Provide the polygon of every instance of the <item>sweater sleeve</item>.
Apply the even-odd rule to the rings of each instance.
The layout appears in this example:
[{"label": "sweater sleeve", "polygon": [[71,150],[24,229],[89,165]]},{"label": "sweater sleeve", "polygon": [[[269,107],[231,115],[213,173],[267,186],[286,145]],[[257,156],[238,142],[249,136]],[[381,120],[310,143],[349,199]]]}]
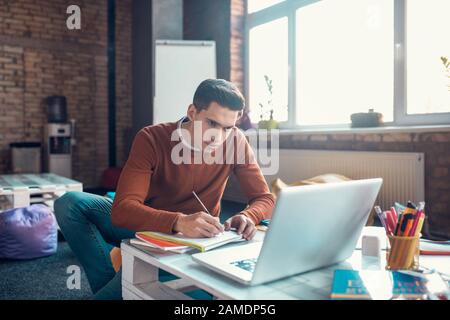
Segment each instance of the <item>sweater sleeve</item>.
[{"label": "sweater sleeve", "polygon": [[243,155],[237,155],[237,157],[245,160],[243,161],[236,161],[234,168],[234,172],[241,187],[241,188],[248,198],[248,207],[240,213],[243,214],[250,218],[257,225],[261,220],[271,218],[273,209],[275,203],[275,199],[268,186],[263,176],[260,168],[255,158],[251,147],[244,135],[241,132],[237,143],[243,146],[242,148],[236,148],[237,152],[245,151]]},{"label": "sweater sleeve", "polygon": [[115,198],[113,202],[111,215],[113,225],[133,231],[155,231],[167,233],[172,233],[174,225],[178,218],[183,213],[155,209],[143,204],[148,194],[153,171],[158,161],[158,155],[155,149],[155,142],[153,136],[144,129],[138,132],[133,142],[129,157],[123,169],[119,180]]}]

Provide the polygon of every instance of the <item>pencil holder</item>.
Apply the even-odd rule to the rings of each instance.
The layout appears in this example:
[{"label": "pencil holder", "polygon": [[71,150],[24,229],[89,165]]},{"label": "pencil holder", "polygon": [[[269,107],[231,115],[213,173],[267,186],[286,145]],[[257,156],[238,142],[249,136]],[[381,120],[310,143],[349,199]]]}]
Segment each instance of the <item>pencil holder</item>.
[{"label": "pencil holder", "polygon": [[420,255],[419,240],[420,236],[407,237],[397,236],[392,236],[388,235],[388,247],[386,253],[386,269],[392,270],[407,269],[419,269],[419,253]]}]

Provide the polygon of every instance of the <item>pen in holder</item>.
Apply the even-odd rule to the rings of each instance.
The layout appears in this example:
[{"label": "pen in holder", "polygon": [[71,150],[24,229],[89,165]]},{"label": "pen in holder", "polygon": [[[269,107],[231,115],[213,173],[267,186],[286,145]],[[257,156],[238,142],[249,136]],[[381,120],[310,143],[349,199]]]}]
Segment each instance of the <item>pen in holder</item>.
[{"label": "pen in holder", "polygon": [[419,253],[420,255],[419,241],[420,235],[407,237],[405,236],[398,236],[388,235],[388,246],[386,254],[386,269],[393,270],[405,269],[414,270],[419,268]]}]

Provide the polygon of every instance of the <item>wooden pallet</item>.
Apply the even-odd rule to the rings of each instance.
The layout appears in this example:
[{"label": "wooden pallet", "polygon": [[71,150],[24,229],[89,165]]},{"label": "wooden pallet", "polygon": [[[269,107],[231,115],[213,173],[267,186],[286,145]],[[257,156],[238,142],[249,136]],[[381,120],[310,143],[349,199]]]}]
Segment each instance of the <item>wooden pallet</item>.
[{"label": "wooden pallet", "polygon": [[82,183],[77,181],[50,173],[44,173],[42,174],[22,174],[0,175],[0,198],[6,197],[12,199],[9,201],[12,208],[26,207],[33,203],[43,202],[49,204],[53,208],[53,200],[59,197],[69,191],[82,191],[83,189]]}]

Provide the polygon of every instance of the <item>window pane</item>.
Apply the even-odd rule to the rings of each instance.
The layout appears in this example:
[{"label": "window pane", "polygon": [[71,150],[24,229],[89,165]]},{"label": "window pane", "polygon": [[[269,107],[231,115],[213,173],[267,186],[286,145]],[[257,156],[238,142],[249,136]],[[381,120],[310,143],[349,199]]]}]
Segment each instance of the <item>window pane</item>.
[{"label": "window pane", "polygon": [[[287,18],[285,17],[250,29],[249,40],[249,102],[251,112],[250,115],[252,122],[258,122],[263,111],[263,119],[266,120],[270,118],[270,109],[274,110],[273,116],[276,121],[287,121],[288,87],[288,31]],[[265,76],[267,76],[268,81],[272,81],[272,94],[271,96]],[[259,104],[263,105],[263,110]]]},{"label": "window pane", "polygon": [[450,112],[450,72],[448,71],[440,57],[445,57],[450,60],[450,0],[408,0],[406,14],[407,20],[406,34],[407,46],[407,110],[409,114],[418,114],[444,112]]},{"label": "window pane", "polygon": [[336,124],[350,123],[350,114],[358,112],[367,112],[370,107],[383,114],[385,122],[393,120],[393,85],[394,67],[393,44],[394,40],[393,13],[393,0],[323,0],[297,10],[296,50],[297,60],[296,81],[297,123],[303,125]]},{"label": "window pane", "polygon": [[281,2],[285,0],[248,0],[248,13],[252,13],[266,8]]}]

